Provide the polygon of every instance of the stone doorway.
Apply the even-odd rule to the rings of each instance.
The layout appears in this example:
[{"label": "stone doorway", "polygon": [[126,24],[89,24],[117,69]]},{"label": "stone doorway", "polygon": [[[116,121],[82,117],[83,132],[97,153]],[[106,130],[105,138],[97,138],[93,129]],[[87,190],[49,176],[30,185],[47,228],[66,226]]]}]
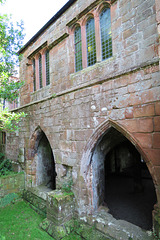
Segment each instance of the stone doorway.
[{"label": "stone doorway", "polygon": [[48,140],[43,131],[42,134],[42,135],[38,146],[36,160],[37,160],[36,169],[36,180],[37,186],[41,185],[45,185],[47,187],[52,189],[52,190],[56,189],[56,185],[55,176],[56,178],[55,169],[55,164],[52,150]]},{"label": "stone doorway", "polygon": [[28,161],[31,165],[28,164],[29,167],[28,167],[30,171],[28,171],[26,185],[26,189],[24,193],[23,197],[34,206],[37,210],[39,212],[44,215],[46,215],[46,203],[47,197],[48,195],[51,191],[56,189],[56,179],[55,162],[53,152],[51,146],[47,137],[43,130],[39,127],[37,127],[37,128],[32,135],[31,139],[30,140],[30,147],[28,151]]},{"label": "stone doorway", "polygon": [[106,132],[100,139],[97,144],[93,152],[91,165],[93,177],[92,183],[93,193],[93,206],[96,211],[100,206],[105,206],[107,210],[114,218],[118,219],[125,220],[146,230],[152,229],[152,213],[154,205],[156,202],[156,195],[154,186],[152,178],[144,161],[142,157],[139,153],[135,147],[124,135],[118,131],[114,127],[110,127]]},{"label": "stone doorway", "polygon": [[42,186],[45,191],[48,191],[47,188],[51,190],[57,189],[56,188],[56,177],[55,164],[53,152],[50,144],[47,137],[40,127],[38,127],[32,136],[31,140],[30,155],[30,159],[32,159],[31,171],[32,181],[32,187],[37,187]]}]

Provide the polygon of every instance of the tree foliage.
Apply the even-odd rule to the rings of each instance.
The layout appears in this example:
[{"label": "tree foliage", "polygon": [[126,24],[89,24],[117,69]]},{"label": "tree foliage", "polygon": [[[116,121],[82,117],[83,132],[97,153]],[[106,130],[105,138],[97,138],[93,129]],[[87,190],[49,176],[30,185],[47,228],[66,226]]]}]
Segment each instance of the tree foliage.
[{"label": "tree foliage", "polygon": [[6,175],[10,174],[13,170],[12,167],[12,165],[11,160],[5,158],[5,154],[4,154],[0,152],[0,177]]},{"label": "tree foliage", "polygon": [[23,112],[18,113],[10,112],[7,108],[3,109],[3,105],[1,103],[0,106],[0,130],[7,131],[14,131],[19,129],[18,124],[21,120],[22,118],[26,116],[27,115]]},{"label": "tree foliage", "polygon": [[[8,111],[8,109],[5,109],[5,104],[4,106],[5,101],[11,102],[15,101],[18,97],[20,87],[24,84],[20,81],[13,81],[11,77],[15,74],[15,69],[18,65],[18,56],[17,52],[22,46],[24,36],[23,33],[23,22],[18,23],[14,24],[12,20],[12,17],[5,14],[1,15],[0,13],[0,99],[1,103],[0,108],[0,130],[13,131],[17,129],[17,127],[16,123],[18,123],[23,116],[24,118],[25,114],[23,113],[13,113]],[[0,5],[5,3],[5,0],[0,0]]]}]

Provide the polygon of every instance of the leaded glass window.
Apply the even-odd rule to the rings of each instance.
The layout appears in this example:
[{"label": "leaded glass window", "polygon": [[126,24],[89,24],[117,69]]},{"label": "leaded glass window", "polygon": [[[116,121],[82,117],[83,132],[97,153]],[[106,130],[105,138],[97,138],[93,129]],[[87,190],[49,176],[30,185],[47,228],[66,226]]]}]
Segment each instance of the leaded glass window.
[{"label": "leaded glass window", "polygon": [[74,34],[75,50],[75,67],[76,71],[82,70],[82,48],[81,33],[81,27],[79,26],[77,27],[76,28]]},{"label": "leaded glass window", "polygon": [[49,51],[47,50],[45,54],[45,59],[46,73],[46,85],[49,85],[50,83],[50,79],[49,66]]},{"label": "leaded glass window", "polygon": [[111,26],[111,21],[110,12],[110,8],[106,8],[104,9],[103,9],[100,15],[100,24],[101,40],[101,44],[102,56],[102,60],[104,60],[112,56],[112,43]]},{"label": "leaded glass window", "polygon": [[86,26],[86,34],[87,50],[87,65],[90,66],[96,63],[96,48],[95,33],[95,29],[94,18],[91,18],[87,21]]},{"label": "leaded glass window", "polygon": [[39,59],[39,87],[42,88],[42,57],[40,54]]},{"label": "leaded glass window", "polygon": [[35,63],[35,59],[33,59],[33,83],[34,91],[36,91],[36,72]]}]

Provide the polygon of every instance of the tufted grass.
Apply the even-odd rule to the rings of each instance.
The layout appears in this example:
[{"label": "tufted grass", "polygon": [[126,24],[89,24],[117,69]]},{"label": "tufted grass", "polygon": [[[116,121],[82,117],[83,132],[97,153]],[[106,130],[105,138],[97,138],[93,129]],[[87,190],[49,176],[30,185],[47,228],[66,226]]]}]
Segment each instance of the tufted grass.
[{"label": "tufted grass", "polygon": [[[28,203],[22,200],[17,201],[3,208],[0,208],[0,240],[55,240],[39,227],[40,223],[44,220],[45,217],[39,214],[32,209]],[[104,236],[97,232],[91,227],[89,227],[85,224],[81,224],[74,229],[73,230],[70,234],[64,237],[63,236],[63,240],[111,240],[111,238],[104,237]]]},{"label": "tufted grass", "polygon": [[45,232],[39,228],[39,224],[41,223],[44,218],[44,217],[35,212],[32,208],[30,208],[29,204],[21,200],[21,201],[15,203],[8,206],[4,208],[0,208],[0,240],[28,240],[30,239],[35,240],[39,240],[43,239],[48,240],[55,240],[51,237]]}]

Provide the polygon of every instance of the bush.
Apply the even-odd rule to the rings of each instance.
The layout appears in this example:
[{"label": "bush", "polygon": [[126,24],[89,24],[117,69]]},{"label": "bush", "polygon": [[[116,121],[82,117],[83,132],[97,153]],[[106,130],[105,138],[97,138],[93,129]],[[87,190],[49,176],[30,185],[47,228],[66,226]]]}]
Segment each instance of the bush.
[{"label": "bush", "polygon": [[0,153],[0,176],[2,176],[7,175],[13,171],[12,166],[11,160],[5,158],[5,155],[2,153]]}]

